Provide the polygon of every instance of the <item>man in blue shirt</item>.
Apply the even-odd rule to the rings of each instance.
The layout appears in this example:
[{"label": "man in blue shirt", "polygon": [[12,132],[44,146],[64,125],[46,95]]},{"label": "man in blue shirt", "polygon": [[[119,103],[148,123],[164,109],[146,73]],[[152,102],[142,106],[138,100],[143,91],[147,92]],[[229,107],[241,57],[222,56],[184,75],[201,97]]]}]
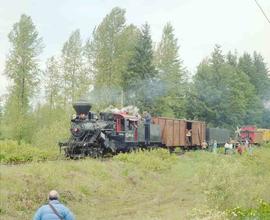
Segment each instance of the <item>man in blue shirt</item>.
[{"label": "man in blue shirt", "polygon": [[57,191],[53,190],[49,192],[49,204],[45,205],[44,205],[38,209],[33,219],[34,220],[75,220],[73,213],[66,207],[62,204],[59,201],[59,195]]}]

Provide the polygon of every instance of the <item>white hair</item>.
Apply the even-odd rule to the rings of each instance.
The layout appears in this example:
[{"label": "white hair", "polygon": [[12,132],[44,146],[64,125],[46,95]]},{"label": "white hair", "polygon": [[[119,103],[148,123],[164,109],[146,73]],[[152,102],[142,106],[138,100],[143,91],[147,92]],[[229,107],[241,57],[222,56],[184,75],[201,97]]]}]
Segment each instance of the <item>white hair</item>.
[{"label": "white hair", "polygon": [[59,199],[59,193],[55,190],[51,190],[49,193],[48,198],[49,196],[49,200],[58,199]]}]

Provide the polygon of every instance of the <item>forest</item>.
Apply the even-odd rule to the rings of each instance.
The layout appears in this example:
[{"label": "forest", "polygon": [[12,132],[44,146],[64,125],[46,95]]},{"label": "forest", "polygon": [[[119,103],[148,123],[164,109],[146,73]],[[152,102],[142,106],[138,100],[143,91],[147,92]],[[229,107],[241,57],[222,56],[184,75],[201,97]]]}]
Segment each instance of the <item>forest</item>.
[{"label": "forest", "polygon": [[262,56],[256,51],[252,54],[247,53],[239,54],[236,47],[227,53],[223,53],[221,45],[215,45],[212,52],[199,63],[195,72],[190,73],[181,58],[181,52],[178,40],[174,34],[174,27],[168,22],[162,30],[162,36],[159,42],[153,42],[151,38],[151,28],[147,22],[140,27],[126,23],[126,10],[115,6],[104,18],[101,23],[97,24],[87,40],[83,41],[79,29],[73,31],[63,45],[59,55],[52,56],[47,60],[46,65],[42,64],[39,58],[45,46],[37,29],[30,16],[23,14],[18,22],[13,25],[8,36],[10,44],[10,48],[6,61],[4,73],[11,82],[6,95],[1,97],[0,116],[0,139],[10,139],[25,143],[29,143],[39,147],[56,146],[58,141],[68,135],[69,119],[73,113],[72,103],[80,99],[90,100],[95,111],[99,112],[111,105],[116,107],[135,105],[142,111],[147,110],[153,115],[201,120],[206,121],[209,126],[229,128],[234,131],[237,126],[249,124],[264,128],[270,128],[270,79],[268,67]]}]

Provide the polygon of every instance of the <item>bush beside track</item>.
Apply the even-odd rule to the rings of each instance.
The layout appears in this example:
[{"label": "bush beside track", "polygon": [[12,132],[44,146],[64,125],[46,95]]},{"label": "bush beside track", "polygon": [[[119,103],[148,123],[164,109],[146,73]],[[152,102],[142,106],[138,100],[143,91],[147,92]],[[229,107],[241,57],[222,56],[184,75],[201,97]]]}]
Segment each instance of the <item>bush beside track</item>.
[{"label": "bush beside track", "polygon": [[15,164],[28,162],[37,161],[41,161],[52,160],[56,159],[59,155],[59,151],[56,150],[58,149],[52,148],[42,149],[38,148],[26,143],[20,143],[20,145],[17,141],[7,140],[3,140],[5,141],[0,141],[0,163],[5,164]]}]

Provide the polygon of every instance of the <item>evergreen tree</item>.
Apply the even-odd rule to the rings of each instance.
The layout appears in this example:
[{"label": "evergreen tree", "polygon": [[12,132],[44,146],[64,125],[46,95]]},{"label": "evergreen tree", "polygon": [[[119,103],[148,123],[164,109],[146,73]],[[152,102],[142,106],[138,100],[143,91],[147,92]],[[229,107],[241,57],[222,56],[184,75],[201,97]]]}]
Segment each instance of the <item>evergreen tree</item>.
[{"label": "evergreen tree", "polygon": [[254,51],[253,57],[249,54],[248,53],[244,53],[239,59],[239,61],[238,68],[245,73],[246,73],[249,78],[251,83],[255,86],[257,94],[262,98],[266,99],[270,97],[269,91],[270,85],[270,80],[268,76],[268,70],[262,56]]},{"label": "evergreen tree", "polygon": [[234,55],[231,51],[229,51],[226,57],[226,61],[228,64],[232,66],[237,67],[238,61],[237,54],[235,51]]},{"label": "evergreen tree", "polygon": [[269,100],[270,98],[270,77],[269,72],[262,56],[256,52],[254,52],[253,55],[253,63],[255,68],[256,74],[256,81],[254,81],[254,86],[256,87],[259,97],[261,97],[262,100]]},{"label": "evergreen tree", "polygon": [[264,108],[263,111],[262,117],[262,121],[260,126],[263,128],[265,128],[269,129],[270,127],[270,109]]},{"label": "evergreen tree", "polygon": [[244,124],[251,123],[251,124],[260,122],[262,108],[259,100],[256,94],[254,86],[250,83],[247,75],[233,66],[227,63],[224,63],[223,55],[220,48],[214,50],[210,61],[202,63],[199,66],[196,74],[194,78],[194,85],[191,92],[189,104],[190,114],[191,118],[196,118],[204,120],[214,126],[234,127]]},{"label": "evergreen tree", "polygon": [[265,127],[267,123],[268,119],[268,118],[265,113],[268,112],[266,109],[263,109],[263,103],[268,100],[269,100],[270,96],[270,79],[268,76],[268,70],[262,56],[254,51],[253,58],[250,54],[246,53],[245,53],[239,58],[238,67],[239,70],[244,72],[248,77],[250,82],[255,88],[257,99],[253,100],[251,100],[252,102],[256,101],[256,103],[257,107],[252,110],[254,111],[248,111],[246,122],[249,122],[249,124],[257,124],[255,123],[259,121],[260,118],[261,124],[261,125]]},{"label": "evergreen tree", "polygon": [[130,74],[130,76],[136,80],[141,80],[150,79],[156,76],[156,72],[155,67],[153,63],[153,53],[152,42],[150,32],[150,27],[147,23],[142,26],[141,34],[135,47],[135,52],[133,58],[129,64],[129,66],[128,70]]},{"label": "evergreen tree", "polygon": [[155,82],[156,80],[157,72],[153,63],[153,55],[152,42],[150,32],[150,26],[146,23],[142,28],[141,33],[136,44],[135,49],[134,55],[130,61],[128,67],[126,78],[126,82],[128,90],[129,96],[128,100],[128,104],[136,104],[140,109],[144,109],[153,112],[153,108],[154,96],[157,91],[152,90],[157,86]]},{"label": "evergreen tree", "polygon": [[215,45],[214,50],[211,55],[211,57],[210,61],[212,65],[212,66],[216,72],[218,72],[222,64],[224,64],[225,60],[225,58],[223,54],[222,53],[221,46],[219,45]]},{"label": "evergreen tree", "polygon": [[27,139],[28,129],[29,129],[28,122],[28,116],[30,108],[30,101],[35,94],[39,79],[40,73],[37,56],[42,52],[42,41],[30,17],[25,15],[22,15],[19,22],[15,23],[12,30],[8,35],[11,47],[6,64],[5,72],[9,79],[13,80],[13,85],[11,86],[9,95],[5,109],[5,113],[6,137],[14,138],[18,140]]}]

